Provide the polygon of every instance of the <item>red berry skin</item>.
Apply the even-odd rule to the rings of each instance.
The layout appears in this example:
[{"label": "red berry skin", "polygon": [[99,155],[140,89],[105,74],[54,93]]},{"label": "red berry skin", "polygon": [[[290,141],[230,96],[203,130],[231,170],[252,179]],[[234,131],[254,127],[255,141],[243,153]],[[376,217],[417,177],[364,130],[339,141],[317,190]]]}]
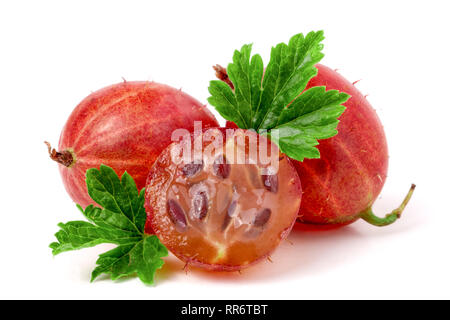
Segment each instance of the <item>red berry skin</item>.
[{"label": "red berry skin", "polygon": [[233,128],[237,129],[238,127],[234,122],[230,121],[227,120],[226,123],[226,127],[229,128]]},{"label": "red berry skin", "polygon": [[359,218],[361,212],[371,206],[380,193],[386,179],[388,166],[388,150],[385,134],[381,123],[375,111],[361,92],[350,82],[335,71],[325,66],[318,64],[318,75],[309,82],[307,88],[318,86],[326,86],[327,90],[334,89],[348,93],[352,96],[345,104],[347,109],[339,119],[338,134],[332,138],[319,141],[320,159],[307,159],[303,162],[293,161],[297,170],[303,187],[303,194],[298,221],[304,223],[319,225],[333,225],[340,226],[350,224]]},{"label": "red berry skin", "polygon": [[204,105],[192,97],[181,91],[166,85],[145,81],[141,82],[125,82],[109,86],[93,93],[84,99],[74,110],[67,121],[62,131],[59,143],[59,151],[69,150],[72,154],[75,161],[68,167],[58,164],[65,188],[73,200],[83,207],[93,203],[88,194],[85,182],[85,173],[88,168],[99,168],[101,163],[112,167],[119,176],[126,171],[133,177],[139,189],[144,188],[149,170],[159,153],[171,143],[171,135],[174,129],[184,128],[193,132],[194,126],[194,121],[202,121],[203,128],[218,127],[217,121]]}]

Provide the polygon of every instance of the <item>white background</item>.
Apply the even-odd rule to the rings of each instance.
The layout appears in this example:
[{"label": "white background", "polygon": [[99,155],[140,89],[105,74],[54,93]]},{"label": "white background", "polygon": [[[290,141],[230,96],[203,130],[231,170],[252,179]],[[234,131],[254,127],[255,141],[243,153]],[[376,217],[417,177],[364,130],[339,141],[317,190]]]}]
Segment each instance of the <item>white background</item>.
[{"label": "white background", "polygon": [[[1,193],[0,224],[0,298],[140,298],[149,299],[194,298],[252,299],[267,298],[450,298],[450,281],[449,138],[449,35],[450,27],[448,1],[239,1],[79,1],[0,1],[0,18]],[[323,29],[326,35],[324,64],[337,69],[350,80],[362,80],[357,85],[377,110],[386,130],[390,151],[389,178],[374,208],[381,216],[398,205],[412,182],[417,184],[416,192],[401,220],[389,227],[379,229],[359,221],[348,227],[334,231],[315,233],[292,233],[272,257],[274,263],[264,262],[239,274],[218,274],[195,271],[185,274],[182,263],[171,256],[162,271],[158,273],[155,287],[147,287],[134,278],[116,282],[104,279],[89,284],[90,273],[95,265],[96,256],[110,247],[106,245],[52,257],[48,244],[53,241],[58,222],[80,219],[80,214],[64,190],[56,165],[49,160],[43,140],[49,140],[56,145],[63,125],[74,107],[90,92],[123,80],[153,80],[180,88],[206,103],[208,81],[214,77],[211,67],[215,63],[228,64],[234,50],[251,41],[267,63],[271,45],[287,40],[295,33]]]}]

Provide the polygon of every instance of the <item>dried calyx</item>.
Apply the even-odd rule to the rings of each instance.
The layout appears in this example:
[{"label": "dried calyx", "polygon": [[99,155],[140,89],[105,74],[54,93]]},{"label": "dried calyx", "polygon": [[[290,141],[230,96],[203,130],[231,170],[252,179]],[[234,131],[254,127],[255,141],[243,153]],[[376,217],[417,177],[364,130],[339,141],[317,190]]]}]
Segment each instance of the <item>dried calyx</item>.
[{"label": "dried calyx", "polygon": [[65,150],[61,152],[56,151],[56,149],[52,148],[50,143],[46,141],[44,143],[47,145],[50,158],[60,164],[66,166],[64,167],[69,167],[73,165],[75,161],[75,159],[73,153],[68,150]]}]

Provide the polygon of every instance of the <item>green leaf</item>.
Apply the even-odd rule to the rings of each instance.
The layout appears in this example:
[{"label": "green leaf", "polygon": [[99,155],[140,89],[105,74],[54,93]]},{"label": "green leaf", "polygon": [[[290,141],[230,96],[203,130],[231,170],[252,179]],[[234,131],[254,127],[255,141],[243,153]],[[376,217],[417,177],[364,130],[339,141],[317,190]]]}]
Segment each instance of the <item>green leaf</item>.
[{"label": "green leaf", "polygon": [[88,222],[82,221],[70,221],[72,222],[58,224],[60,230],[55,235],[58,242],[54,242],[49,246],[53,249],[53,254],[56,255],[62,252],[81,249],[95,246],[102,243],[124,244],[131,243],[138,241],[142,238],[142,235],[135,233],[131,233],[127,231],[108,229],[96,226]]},{"label": "green leaf", "polygon": [[116,280],[122,277],[129,276],[136,273],[143,283],[148,284],[152,284],[156,270],[162,267],[164,262],[161,258],[168,255],[167,249],[161,244],[156,236],[152,235],[145,238],[138,242],[119,246],[101,255],[97,261],[97,266],[92,273],[91,281],[94,281],[99,275],[104,273],[111,275],[111,279]]},{"label": "green leaf", "polygon": [[92,280],[96,279],[102,273],[110,274],[113,280],[136,273],[143,283],[148,284],[153,283],[154,274],[164,263],[161,258],[168,255],[167,249],[161,244],[156,236],[149,236],[144,233],[146,214],[144,207],[144,190],[138,191],[135,182],[128,173],[123,174],[121,180],[110,167],[102,165],[99,170],[95,169],[89,169],[86,174],[86,182],[89,194],[102,208],[90,205],[83,210],[81,206],[77,206],[89,222],[85,221],[74,221],[59,224],[60,229],[55,235],[57,241],[50,244],[53,254],[56,255],[63,252],[91,247],[104,243],[116,244],[118,247],[101,255],[97,261],[97,267],[92,274]]},{"label": "green leaf", "polygon": [[236,50],[233,57],[233,63],[228,65],[228,74],[231,81],[235,84],[235,88],[234,93],[228,85],[221,81],[214,80],[210,82],[209,92],[211,96],[208,100],[210,104],[215,106],[217,111],[226,119],[232,119],[240,128],[252,128],[252,119],[254,110],[257,110],[260,103],[262,90],[261,86],[264,69],[262,58],[258,55],[254,55],[250,62],[250,57],[252,45],[244,45],[240,51]]},{"label": "green leaf", "polygon": [[234,51],[233,62],[228,65],[227,71],[230,79],[234,86],[234,91],[222,81],[212,81],[210,87],[211,96],[208,100],[219,112],[226,119],[234,122],[240,127],[246,129],[254,129],[260,132],[266,132],[274,138],[275,133],[270,131],[277,129],[277,135],[280,139],[273,139],[284,153],[293,158],[302,161],[306,158],[316,158],[320,156],[316,147],[319,139],[327,139],[337,134],[338,117],[344,112],[345,108],[342,104],[350,97],[346,94],[340,93],[334,90],[326,91],[324,87],[313,88],[304,91],[311,78],[318,74],[315,66],[324,56],[322,52],[324,35],[322,31],[308,33],[305,37],[302,33],[292,36],[288,44],[281,43],[272,48],[270,60],[264,73],[263,61],[259,55],[251,56],[251,45],[244,45],[240,51]]},{"label": "green leaf", "polygon": [[279,117],[277,125],[270,132],[271,136],[277,130],[279,145],[282,152],[295,159],[302,161],[306,158],[319,158],[320,154],[315,146],[319,144],[317,140],[330,138],[337,134],[338,117],[346,110],[342,104],[350,97],[346,93],[342,93],[336,90],[332,90],[326,91],[325,87],[314,87],[306,91],[295,100],[289,107],[284,109]]},{"label": "green leaf", "polygon": [[123,175],[121,181],[112,168],[101,164],[100,170],[94,169],[87,170],[86,175],[86,182],[89,195],[99,205],[115,214],[125,217],[135,226],[136,231],[143,232],[145,227],[146,215],[143,205],[144,201],[143,193],[140,195],[135,183],[131,176],[126,171]]},{"label": "green leaf", "polygon": [[257,109],[259,105],[262,91],[261,86],[264,69],[262,58],[258,55],[253,56],[250,63],[250,57],[252,45],[244,45],[241,49],[241,51],[235,51],[233,58],[233,63],[228,65],[228,74],[230,79],[235,85],[235,95],[237,102],[237,106],[243,116],[245,123],[245,128],[251,128],[253,110]]},{"label": "green leaf", "polygon": [[232,119],[240,127],[245,128],[247,125],[243,116],[239,110],[237,100],[231,88],[225,83],[221,81],[217,80],[210,81],[209,91],[212,96],[208,98],[208,102],[212,105],[216,106],[216,110],[226,119]]},{"label": "green leaf", "polygon": [[321,42],[324,38],[322,30],[317,32],[311,32],[305,37],[301,34],[297,34],[291,38],[288,45],[281,43],[272,49],[271,56],[264,79],[263,85],[264,91],[260,109],[254,123],[255,129],[267,129],[272,128],[277,124],[279,116],[283,109],[291,103],[305,88],[310,79],[317,74],[317,70],[315,66],[324,56],[322,52],[323,46]]}]

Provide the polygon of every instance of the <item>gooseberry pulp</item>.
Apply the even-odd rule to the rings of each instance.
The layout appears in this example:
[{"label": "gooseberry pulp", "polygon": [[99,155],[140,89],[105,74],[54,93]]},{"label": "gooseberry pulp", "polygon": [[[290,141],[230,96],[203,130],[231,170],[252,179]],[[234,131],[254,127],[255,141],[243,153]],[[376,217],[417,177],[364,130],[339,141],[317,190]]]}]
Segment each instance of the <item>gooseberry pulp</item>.
[{"label": "gooseberry pulp", "polygon": [[182,128],[193,131],[195,121],[201,121],[204,128],[217,127],[218,123],[210,111],[196,99],[181,91],[166,85],[153,82],[143,81],[141,82],[125,82],[109,86],[93,93],[88,96],[73,110],[62,131],[59,143],[59,151],[53,150],[48,143],[51,158],[59,163],[59,168],[65,188],[74,201],[84,207],[93,203],[87,192],[85,180],[86,171],[91,168],[98,168],[102,164],[109,166],[120,176],[126,171],[133,177],[139,190],[144,187],[151,166],[161,151],[171,143],[171,134],[175,129]]},{"label": "gooseberry pulp", "polygon": [[[173,254],[190,265],[218,271],[235,271],[247,267],[268,256],[289,233],[296,220],[301,200],[301,187],[299,177],[289,158],[280,153],[278,147],[266,138],[250,130],[214,128],[173,143],[161,153],[151,169],[146,186],[146,198],[145,205],[151,227],[160,240]],[[260,150],[268,151],[266,160],[261,157]],[[178,159],[187,153],[191,153],[190,157],[182,160]]]}]

